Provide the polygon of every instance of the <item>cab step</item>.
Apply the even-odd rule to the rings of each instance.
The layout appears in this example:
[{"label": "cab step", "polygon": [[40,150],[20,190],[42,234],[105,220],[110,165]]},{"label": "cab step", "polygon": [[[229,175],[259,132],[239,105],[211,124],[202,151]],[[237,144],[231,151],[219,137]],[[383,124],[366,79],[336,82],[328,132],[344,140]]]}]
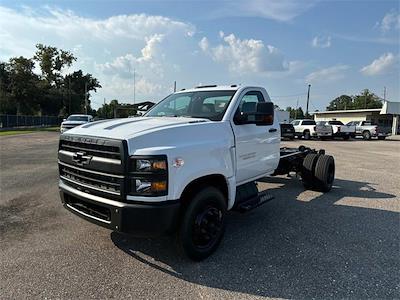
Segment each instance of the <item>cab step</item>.
[{"label": "cab step", "polygon": [[256,196],[249,199],[245,201],[240,203],[237,207],[236,210],[243,213],[247,212],[264,204],[274,199],[274,196],[269,193],[267,192],[269,191],[260,191]]}]

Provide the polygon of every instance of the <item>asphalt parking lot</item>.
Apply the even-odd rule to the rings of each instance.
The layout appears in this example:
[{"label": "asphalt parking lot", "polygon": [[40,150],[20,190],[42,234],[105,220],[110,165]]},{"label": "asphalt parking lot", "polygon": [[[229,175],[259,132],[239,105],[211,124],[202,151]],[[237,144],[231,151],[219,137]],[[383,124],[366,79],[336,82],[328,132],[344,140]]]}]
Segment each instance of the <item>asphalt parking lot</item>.
[{"label": "asphalt parking lot", "polygon": [[33,298],[232,298],[241,299],[259,297],[286,298],[400,298],[400,292],[400,242],[400,187],[400,141],[301,141],[285,142],[288,147],[302,144],[325,149],[336,158],[336,179],[334,189],[328,195],[305,190],[297,179],[285,177],[265,178],[259,188],[269,188],[275,199],[260,208],[246,214],[231,213],[228,218],[226,235],[218,251],[206,261],[194,263],[177,256],[174,245],[170,238],[150,239],[138,239],[112,232],[88,223],[63,209],[59,200],[57,184],[57,133],[44,132],[0,138],[1,171],[0,180],[0,294],[2,299]]}]

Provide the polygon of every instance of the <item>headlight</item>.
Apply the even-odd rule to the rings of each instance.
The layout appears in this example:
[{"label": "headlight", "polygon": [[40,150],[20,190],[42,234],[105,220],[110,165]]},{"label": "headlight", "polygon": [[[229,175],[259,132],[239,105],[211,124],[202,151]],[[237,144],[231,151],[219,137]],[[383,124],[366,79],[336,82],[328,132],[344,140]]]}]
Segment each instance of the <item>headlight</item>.
[{"label": "headlight", "polygon": [[165,159],[136,159],[136,163],[135,170],[141,172],[164,171],[166,171],[166,168],[167,164]]},{"label": "headlight", "polygon": [[165,180],[151,179],[135,179],[135,181],[136,193],[147,194],[161,194],[166,192],[167,190],[167,181]]},{"label": "headlight", "polygon": [[132,156],[130,159],[129,169],[130,177],[130,195],[147,196],[158,196],[167,195],[168,191],[168,172],[167,157],[163,155],[157,155],[155,156]]}]

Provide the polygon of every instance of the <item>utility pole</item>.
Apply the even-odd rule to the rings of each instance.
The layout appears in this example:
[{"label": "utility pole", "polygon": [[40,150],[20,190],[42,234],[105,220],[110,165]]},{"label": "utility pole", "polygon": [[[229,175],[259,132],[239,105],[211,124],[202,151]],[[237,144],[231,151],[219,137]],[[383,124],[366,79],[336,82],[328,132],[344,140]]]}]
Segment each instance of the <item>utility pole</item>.
[{"label": "utility pole", "polygon": [[385,102],[386,100],[386,86],[384,86],[384,95],[383,98]]},{"label": "utility pole", "polygon": [[174,94],[176,91],[176,81],[174,81]]},{"label": "utility pole", "polygon": [[298,107],[299,99],[297,99],[295,113],[295,119],[297,119]]},{"label": "utility pole", "polygon": [[308,84],[308,88],[307,99],[306,112],[305,116],[308,117],[309,101],[310,94],[310,90],[311,84]]},{"label": "utility pole", "polygon": [[84,98],[85,102],[85,114],[87,115],[88,100],[87,89],[87,82],[85,82],[85,100]]},{"label": "utility pole", "polygon": [[133,74],[134,88],[133,86],[134,90],[134,95],[133,104],[135,104],[136,100],[136,86],[135,88],[136,82],[136,75],[135,68]]}]

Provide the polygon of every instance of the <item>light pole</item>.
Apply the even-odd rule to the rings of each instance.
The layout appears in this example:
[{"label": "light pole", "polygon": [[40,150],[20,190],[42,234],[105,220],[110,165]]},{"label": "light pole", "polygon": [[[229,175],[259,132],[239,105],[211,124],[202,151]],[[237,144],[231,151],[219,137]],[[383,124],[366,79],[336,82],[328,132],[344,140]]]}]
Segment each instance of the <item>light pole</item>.
[{"label": "light pole", "polygon": [[307,99],[306,112],[305,116],[306,114],[306,117],[308,117],[309,101],[310,94],[310,90],[311,84],[308,84],[308,88]]}]

